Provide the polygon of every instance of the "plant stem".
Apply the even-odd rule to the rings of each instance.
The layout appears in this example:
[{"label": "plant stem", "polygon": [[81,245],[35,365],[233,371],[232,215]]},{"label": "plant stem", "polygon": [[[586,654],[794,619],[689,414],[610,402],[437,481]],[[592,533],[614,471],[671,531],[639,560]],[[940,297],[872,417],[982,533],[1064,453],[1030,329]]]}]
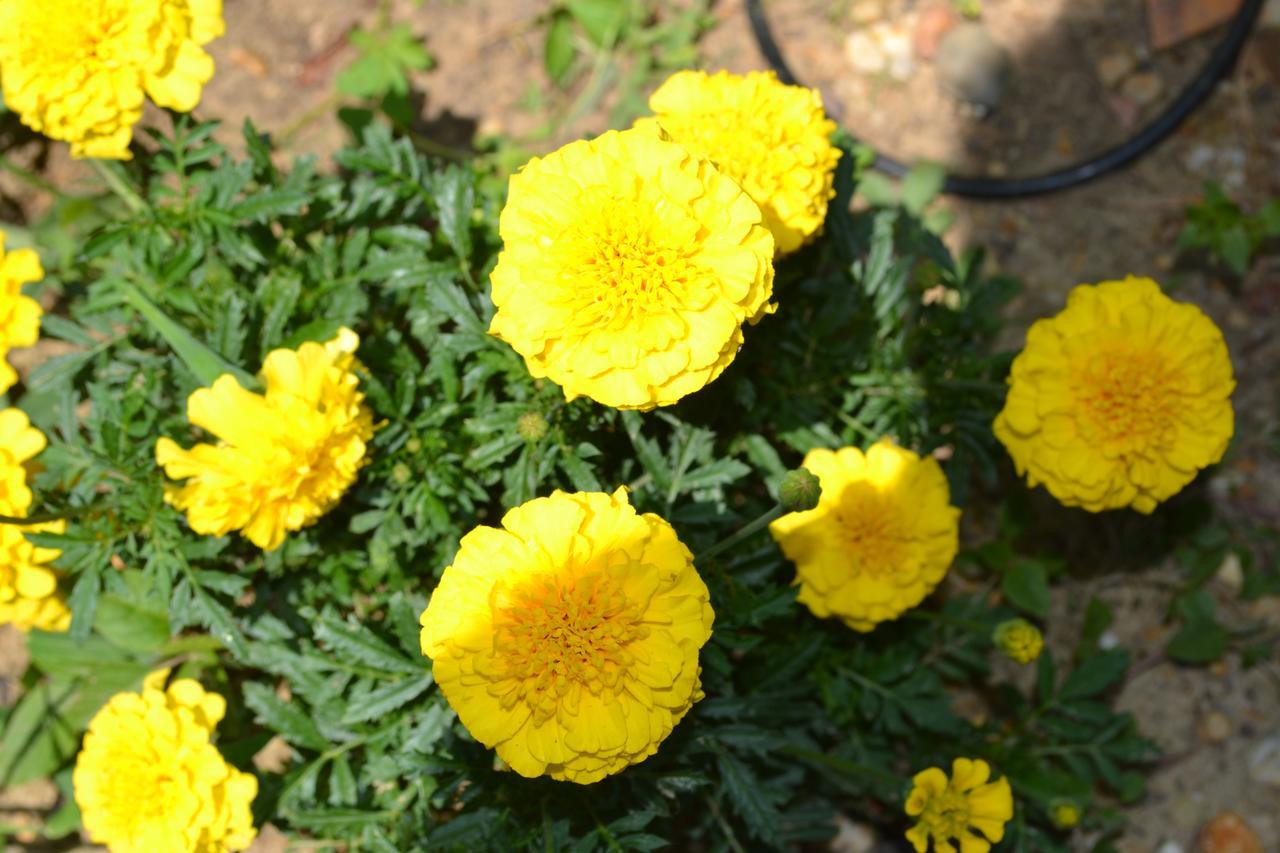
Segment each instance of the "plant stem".
[{"label": "plant stem", "polygon": [[134,213],[140,213],[147,208],[147,204],[143,199],[128,183],[120,171],[118,164],[97,159],[89,159],[90,163],[112,192]]},{"label": "plant stem", "polygon": [[737,531],[701,553],[695,559],[698,563],[722,553],[755,535],[784,514],[782,506],[778,504]]},{"label": "plant stem", "polygon": [[15,163],[7,157],[0,156],[0,168],[8,172],[32,188],[40,191],[50,193],[61,200],[70,197],[47,179],[42,176]]}]

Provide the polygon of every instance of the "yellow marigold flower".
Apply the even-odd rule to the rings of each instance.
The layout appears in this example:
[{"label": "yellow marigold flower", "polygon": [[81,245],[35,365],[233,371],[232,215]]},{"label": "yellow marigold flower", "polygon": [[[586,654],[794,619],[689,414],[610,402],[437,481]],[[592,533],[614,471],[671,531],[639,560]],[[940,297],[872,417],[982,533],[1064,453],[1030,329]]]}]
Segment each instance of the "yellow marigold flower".
[{"label": "yellow marigold flower", "polygon": [[815,448],[805,458],[802,466],[820,478],[821,494],[815,509],[787,514],[770,524],[770,533],[797,568],[798,600],[819,617],[837,616],[856,631],[871,631],[878,622],[893,619],[919,604],[944,577],[958,549],[959,510],[951,506],[947,481],[937,461],[900,448],[885,437],[864,453],[853,446],[834,451]]},{"label": "yellow marigold flower", "polygon": [[671,525],[654,514],[637,514],[622,487],[613,493],[559,493],[527,502],[504,515],[501,529],[480,525],[465,536],[453,563],[446,569],[422,617],[421,649],[432,660],[435,680],[469,732],[524,777],[544,775],[587,785],[650,757],[694,703],[702,698],[698,652],[710,636],[713,617],[708,591]]},{"label": "yellow marigold flower", "polygon": [[0,3],[0,77],[5,102],[27,126],[53,139],[70,142],[72,156],[126,159],[133,126],[140,120],[146,95],[159,106],[189,113],[197,104],[204,84],[211,79],[215,65],[202,46],[223,34],[222,0],[5,0]]},{"label": "yellow marigold flower", "polygon": [[220,438],[218,444],[199,444],[187,451],[168,438],[159,439],[155,456],[169,477],[187,483],[169,486],[165,499],[186,514],[191,528],[201,534],[223,536],[235,529],[264,550],[276,549],[288,533],[308,526],[334,506],[353,483],[366,460],[367,443],[375,432],[371,413],[358,386],[354,355],[360,340],[350,329],[343,329],[327,344],[305,343],[297,350],[281,349],[269,353],[259,375],[266,393],[246,391],[231,374],[219,377],[211,388],[197,390],[188,399],[189,422]]},{"label": "yellow marigold flower", "polygon": [[715,379],[732,361],[743,339],[741,325],[768,311],[773,279],[773,240],[762,225],[759,207],[731,180],[684,147],[635,129],[572,143],[541,159],[535,157],[512,178],[499,229],[505,245],[490,279],[496,312],[489,330],[522,354],[532,375],[549,378],[562,387],[568,400],[582,395],[621,409],[647,409],[671,404]]},{"label": "yellow marigold flower", "polygon": [[790,253],[811,240],[823,225],[829,201],[834,195],[833,174],[841,152],[829,140],[836,127],[825,115],[819,91],[780,83],[772,71],[737,75],[726,72],[680,71],[670,77],[650,98],[649,105],[656,117],[638,122],[640,126],[659,126],[673,139],[712,161],[723,173],[736,180],[760,207],[780,254]]},{"label": "yellow marigold flower", "polygon": [[926,853],[931,838],[938,853],[988,853],[992,844],[1003,839],[1005,824],[1013,817],[1013,797],[1007,777],[989,783],[990,767],[986,762],[978,759],[957,758],[953,763],[951,779],[938,767],[930,768],[916,775],[905,808],[907,815],[920,819],[905,835],[918,853]]},{"label": "yellow marigold flower", "polygon": [[1023,664],[1035,661],[1041,654],[1044,643],[1042,633],[1036,626],[1025,620],[1019,618],[1005,621],[996,626],[993,635],[993,641],[1000,652],[1013,661]]},{"label": "yellow marigold flower", "polygon": [[1059,502],[1094,512],[1128,506],[1146,514],[1187,485],[1200,470],[1220,460],[1233,433],[1232,368],[1221,332],[1196,306],[1170,301],[1151,278],[1131,278],[1075,287],[1064,311],[1053,318],[1036,322],[1028,333],[1026,347],[1013,363],[1006,404],[994,422],[994,431],[1032,487],[1042,482]]},{"label": "yellow marigold flower", "polygon": [[1064,799],[1054,799],[1049,806],[1049,814],[1051,822],[1056,828],[1065,830],[1073,828],[1079,824],[1082,816],[1081,807],[1075,801]]},{"label": "yellow marigold flower", "polygon": [[[58,591],[58,573],[46,565],[61,555],[59,550],[34,546],[25,536],[24,532],[64,532],[65,521],[25,526],[0,523],[0,624],[13,624],[24,632],[34,628],[51,631],[62,631],[69,627],[71,615]],[[32,503],[32,494],[26,480],[25,464],[39,453],[47,444],[44,435],[34,428],[21,410],[11,408],[0,411],[0,514],[25,518]]]},{"label": "yellow marigold flower", "polygon": [[22,294],[23,284],[41,280],[44,274],[38,256],[33,250],[25,249],[6,252],[4,246],[5,234],[0,230],[0,393],[7,391],[17,380],[17,374],[7,362],[9,349],[33,346],[38,338],[42,309],[35,300]]},{"label": "yellow marigold flower", "polygon": [[228,764],[212,742],[215,727],[224,715],[226,703],[221,695],[206,692],[197,681],[181,678],[164,688],[169,670],[160,670],[147,676],[140,693],[119,692],[91,719],[73,774],[75,796],[89,839],[116,853],[154,853],[158,851],[213,853],[245,849],[255,837],[250,806],[257,792],[257,778]]}]

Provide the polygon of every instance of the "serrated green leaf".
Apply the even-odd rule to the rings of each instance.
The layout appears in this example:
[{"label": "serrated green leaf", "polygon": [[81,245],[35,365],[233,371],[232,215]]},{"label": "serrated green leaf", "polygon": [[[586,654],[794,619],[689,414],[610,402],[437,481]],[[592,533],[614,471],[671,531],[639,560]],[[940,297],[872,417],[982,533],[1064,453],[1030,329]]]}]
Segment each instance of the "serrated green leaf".
[{"label": "serrated green leaf", "polygon": [[429,688],[434,681],[429,673],[424,676],[389,683],[368,693],[352,704],[342,721],[345,726],[377,719],[415,699]]},{"label": "serrated green leaf", "polygon": [[349,660],[384,671],[420,674],[426,669],[422,663],[412,660],[386,643],[365,627],[342,621],[332,616],[321,616],[315,624],[315,638],[338,654],[347,656]]},{"label": "serrated green leaf", "polygon": [[243,692],[245,705],[255,712],[257,720],[295,746],[321,751],[327,749],[330,744],[307,713],[295,702],[286,702],[276,695],[269,686],[256,682],[251,682],[244,685]]},{"label": "serrated green leaf", "polygon": [[1125,650],[1113,649],[1096,654],[1082,662],[1063,682],[1058,694],[1062,701],[1085,698],[1096,695],[1116,683],[1128,668],[1129,656]]}]

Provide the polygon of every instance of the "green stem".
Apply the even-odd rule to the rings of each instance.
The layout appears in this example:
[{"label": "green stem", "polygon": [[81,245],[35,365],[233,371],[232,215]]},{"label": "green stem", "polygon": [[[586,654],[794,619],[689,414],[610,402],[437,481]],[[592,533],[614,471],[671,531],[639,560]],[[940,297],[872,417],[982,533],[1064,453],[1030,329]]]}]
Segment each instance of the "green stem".
[{"label": "green stem", "polygon": [[726,538],[701,553],[695,558],[695,562],[702,562],[728,550],[757,534],[785,513],[780,503]]},{"label": "green stem", "polygon": [[112,192],[134,213],[140,213],[147,209],[147,204],[139,194],[129,185],[117,163],[105,161],[98,159],[89,159],[90,163]]},{"label": "green stem", "polygon": [[61,200],[70,197],[46,178],[13,162],[9,158],[0,156],[0,168],[8,172],[32,188],[40,191],[50,193]]}]

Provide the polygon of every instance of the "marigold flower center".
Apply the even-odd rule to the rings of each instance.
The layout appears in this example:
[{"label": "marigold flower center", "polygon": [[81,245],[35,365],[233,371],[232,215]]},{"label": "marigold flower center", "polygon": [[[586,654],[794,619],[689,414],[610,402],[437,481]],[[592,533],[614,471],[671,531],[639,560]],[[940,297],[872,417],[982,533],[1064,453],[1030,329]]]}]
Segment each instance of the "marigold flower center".
[{"label": "marigold flower center", "polygon": [[936,839],[957,839],[968,837],[972,814],[969,801],[965,795],[957,791],[949,789],[940,794],[932,797],[926,803],[919,820]]},{"label": "marigold flower center", "polygon": [[519,698],[533,706],[536,719],[548,717],[571,689],[587,688],[592,694],[617,693],[619,675],[634,662],[627,645],[648,635],[639,609],[616,583],[598,574],[589,574],[575,579],[540,578],[512,591],[494,615],[495,638],[494,643],[495,658],[504,677],[522,683],[519,689],[505,694],[504,702],[511,705]]},{"label": "marigold flower center", "polygon": [[583,298],[578,315],[580,325],[601,328],[625,327],[636,315],[667,311],[681,304],[699,272],[678,247],[663,239],[634,209],[634,204],[618,199],[583,200],[597,215],[561,236],[562,249],[567,255],[564,262],[565,277],[574,280]]},{"label": "marigold flower center", "polygon": [[854,483],[847,486],[836,514],[851,557],[861,571],[871,575],[881,575],[891,573],[902,564],[905,552],[901,513],[888,506],[873,486],[867,483]]},{"label": "marigold flower center", "polygon": [[1118,348],[1100,353],[1084,365],[1080,375],[1077,399],[1086,424],[1094,433],[1092,437],[1120,451],[1150,446],[1159,439],[1172,420],[1172,409],[1177,400],[1176,375],[1158,352]]}]

